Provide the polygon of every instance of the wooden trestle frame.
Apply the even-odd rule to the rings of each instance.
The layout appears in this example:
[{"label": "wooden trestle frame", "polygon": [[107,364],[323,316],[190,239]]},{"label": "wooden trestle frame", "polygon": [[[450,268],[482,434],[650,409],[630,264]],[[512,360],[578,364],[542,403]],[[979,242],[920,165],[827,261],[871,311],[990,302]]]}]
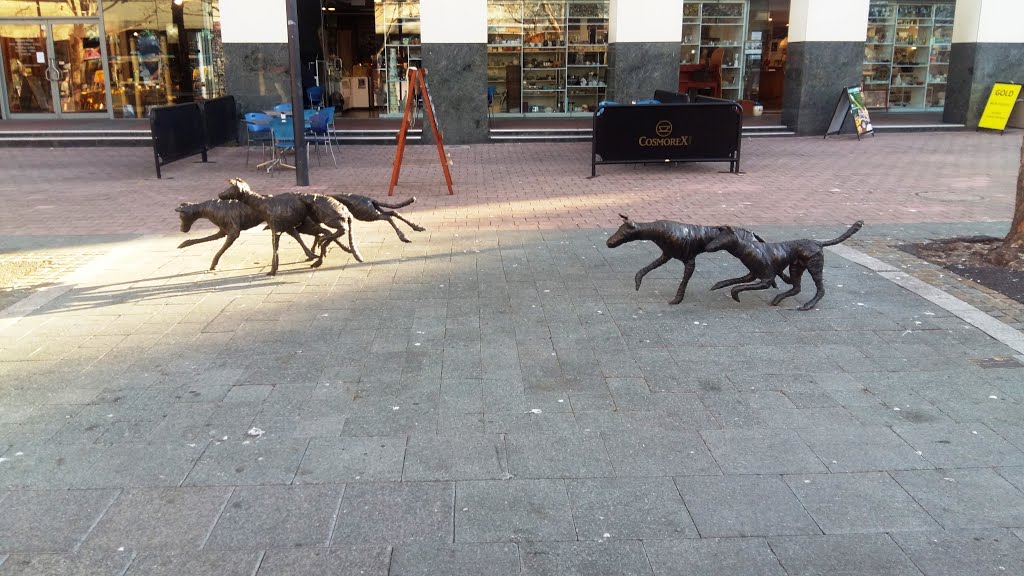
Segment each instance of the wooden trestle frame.
[{"label": "wooden trestle frame", "polygon": [[424,102],[424,107],[433,132],[449,195],[454,195],[452,180],[449,169],[449,162],[443,147],[443,138],[438,126],[434,109],[430,98],[425,79],[426,70],[421,70],[413,67],[408,70],[408,77],[409,88],[403,118],[398,136],[397,147],[389,189],[388,196],[392,196],[399,177],[408,131],[416,105],[416,97],[417,93],[421,94]]}]

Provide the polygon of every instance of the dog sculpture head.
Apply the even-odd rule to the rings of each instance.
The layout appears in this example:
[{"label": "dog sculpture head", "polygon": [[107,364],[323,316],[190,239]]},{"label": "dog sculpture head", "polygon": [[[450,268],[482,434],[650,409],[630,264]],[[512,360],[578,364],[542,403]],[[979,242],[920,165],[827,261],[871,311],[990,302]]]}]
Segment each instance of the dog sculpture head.
[{"label": "dog sculpture head", "polygon": [[228,180],[229,187],[220,193],[218,197],[222,200],[240,200],[244,194],[252,192],[250,187],[245,181],[240,178],[232,178]]},{"label": "dog sculpture head", "polygon": [[623,220],[623,224],[608,238],[606,243],[609,248],[614,248],[624,243],[634,240],[639,227],[637,224],[630,220],[628,216],[621,214],[619,215]]},{"label": "dog sculpture head", "polygon": [[196,205],[184,202],[174,209],[179,213],[181,224],[180,228],[181,232],[185,233],[189,232],[192,225],[200,216],[191,209]]},{"label": "dog sculpture head", "polygon": [[[735,229],[730,226],[717,226],[718,233],[705,247],[705,251],[712,252],[723,250],[729,250],[738,245],[741,241]],[[755,235],[753,235],[759,242],[761,239]]]}]

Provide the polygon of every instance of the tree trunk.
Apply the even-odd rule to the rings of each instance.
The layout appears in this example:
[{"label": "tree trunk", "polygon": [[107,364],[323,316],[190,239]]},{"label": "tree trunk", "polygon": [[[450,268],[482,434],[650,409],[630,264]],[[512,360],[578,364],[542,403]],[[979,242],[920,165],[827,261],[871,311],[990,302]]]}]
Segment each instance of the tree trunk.
[{"label": "tree trunk", "polygon": [[1005,266],[1014,261],[1022,259],[1024,255],[1024,144],[1021,146],[1021,158],[1017,181],[1014,214],[1009,231],[1002,244],[991,253],[989,257],[990,261],[1000,266]]}]

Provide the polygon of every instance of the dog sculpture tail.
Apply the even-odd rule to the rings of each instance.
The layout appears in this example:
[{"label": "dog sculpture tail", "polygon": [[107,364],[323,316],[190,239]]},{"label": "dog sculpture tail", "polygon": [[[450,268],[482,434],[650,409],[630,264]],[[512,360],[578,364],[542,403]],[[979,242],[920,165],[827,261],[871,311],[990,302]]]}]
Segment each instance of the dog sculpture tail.
[{"label": "dog sculpture tail", "polygon": [[393,204],[389,203],[385,203],[380,201],[374,200],[374,204],[380,207],[391,209],[396,209],[405,207],[410,205],[415,202],[416,198],[412,197],[407,200]]},{"label": "dog sculpture tail", "polygon": [[832,240],[826,241],[819,241],[820,246],[829,246],[839,244],[843,242],[849,238],[862,228],[863,224],[863,220],[859,220],[852,225],[848,230],[838,237]]}]

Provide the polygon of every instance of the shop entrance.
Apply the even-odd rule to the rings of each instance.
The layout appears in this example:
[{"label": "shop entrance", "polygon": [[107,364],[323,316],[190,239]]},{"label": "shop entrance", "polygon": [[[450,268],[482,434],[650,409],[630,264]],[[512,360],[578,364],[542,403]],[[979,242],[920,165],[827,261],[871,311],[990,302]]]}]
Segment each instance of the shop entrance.
[{"label": "shop entrance", "polygon": [[99,20],[60,20],[8,21],[0,20],[0,71],[4,80],[0,104],[4,117],[19,118],[72,116],[79,117],[109,117],[108,87],[105,48],[101,39]]}]

